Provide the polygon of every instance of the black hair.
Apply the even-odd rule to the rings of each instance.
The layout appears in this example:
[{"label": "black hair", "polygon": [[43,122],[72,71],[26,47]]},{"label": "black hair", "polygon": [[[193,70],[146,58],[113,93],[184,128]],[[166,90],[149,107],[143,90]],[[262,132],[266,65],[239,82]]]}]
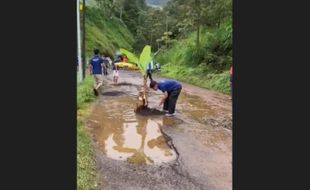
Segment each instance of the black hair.
[{"label": "black hair", "polygon": [[94,52],[95,55],[98,55],[99,53],[99,49],[95,49]]},{"label": "black hair", "polygon": [[150,88],[155,88],[153,87],[159,83],[155,82],[157,81],[151,80],[150,84]]}]

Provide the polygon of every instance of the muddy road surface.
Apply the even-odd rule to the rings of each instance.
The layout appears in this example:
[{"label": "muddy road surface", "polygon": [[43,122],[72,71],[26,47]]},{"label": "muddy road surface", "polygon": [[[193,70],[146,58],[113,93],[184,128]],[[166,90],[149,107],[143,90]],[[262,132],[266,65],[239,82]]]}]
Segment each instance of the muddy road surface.
[{"label": "muddy road surface", "polygon": [[203,89],[185,83],[177,103],[175,117],[165,117],[158,105],[162,91],[149,91],[149,105],[154,111],[146,115],[136,114],[134,110],[138,99],[138,91],[143,82],[138,72],[120,71],[119,85],[113,85],[111,76],[105,77],[104,85],[87,123],[92,135],[96,152],[96,158],[98,169],[102,177],[99,188],[110,190],[208,190],[232,190],[232,124],[231,120],[232,106],[228,96]]}]

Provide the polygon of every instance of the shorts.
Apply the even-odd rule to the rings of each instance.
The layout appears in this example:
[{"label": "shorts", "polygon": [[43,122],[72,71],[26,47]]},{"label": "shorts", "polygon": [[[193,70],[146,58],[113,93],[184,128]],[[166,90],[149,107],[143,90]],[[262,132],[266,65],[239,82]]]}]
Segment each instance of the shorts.
[{"label": "shorts", "polygon": [[119,71],[113,70],[113,77],[119,77]]},{"label": "shorts", "polygon": [[94,77],[96,85],[101,84],[102,84],[103,80],[103,78],[101,74],[95,74]]}]

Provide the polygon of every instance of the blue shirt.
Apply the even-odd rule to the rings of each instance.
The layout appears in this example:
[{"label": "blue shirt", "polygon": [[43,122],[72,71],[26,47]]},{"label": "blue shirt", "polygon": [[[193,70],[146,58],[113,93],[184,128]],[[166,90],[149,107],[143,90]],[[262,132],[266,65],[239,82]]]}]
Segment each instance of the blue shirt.
[{"label": "blue shirt", "polygon": [[167,92],[165,91],[170,92],[176,90],[180,90],[182,87],[182,85],[178,82],[174,80],[164,80],[166,81],[162,81],[158,83],[158,89],[159,89],[163,92]]},{"label": "blue shirt", "polygon": [[95,74],[102,74],[102,68],[103,60],[99,55],[95,55],[90,61],[90,63],[92,66],[92,73]]}]

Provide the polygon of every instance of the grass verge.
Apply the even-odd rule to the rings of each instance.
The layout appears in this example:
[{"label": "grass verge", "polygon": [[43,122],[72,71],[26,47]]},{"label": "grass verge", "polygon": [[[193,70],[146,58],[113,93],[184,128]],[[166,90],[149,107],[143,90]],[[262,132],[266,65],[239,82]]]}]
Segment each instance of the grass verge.
[{"label": "grass verge", "polygon": [[90,112],[91,108],[91,104],[95,99],[92,89],[93,81],[91,76],[86,76],[85,80],[82,83],[78,84],[77,91],[77,151],[77,182],[78,190],[92,190],[97,189],[99,175],[96,171],[96,164],[94,158],[94,150],[92,144],[91,139],[85,124],[85,121]]},{"label": "grass verge", "polygon": [[174,79],[194,85],[211,90],[212,90],[226,94],[230,94],[230,88],[229,71],[225,71],[221,73],[217,74],[213,73],[209,73],[206,71],[202,72],[203,68],[199,66],[194,68],[185,65],[177,64],[179,65],[173,64],[166,64],[160,69],[162,70],[160,74],[161,76]]}]

